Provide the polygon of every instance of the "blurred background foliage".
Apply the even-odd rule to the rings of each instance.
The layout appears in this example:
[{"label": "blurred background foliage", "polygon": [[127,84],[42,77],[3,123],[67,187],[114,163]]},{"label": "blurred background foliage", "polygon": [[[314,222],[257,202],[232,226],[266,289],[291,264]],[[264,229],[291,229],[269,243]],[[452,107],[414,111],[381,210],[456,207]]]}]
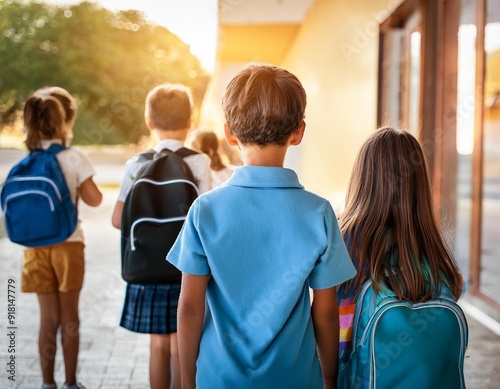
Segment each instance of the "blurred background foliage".
[{"label": "blurred background foliage", "polygon": [[147,92],[158,84],[166,82],[181,83],[191,88],[196,109],[201,104],[209,79],[209,74],[202,67],[199,59],[190,52],[188,45],[166,28],[147,21],[142,13],[137,11],[111,11],[94,3],[86,2],[63,7],[50,4],[15,0],[0,0],[0,130],[17,125],[22,114],[23,104],[28,95],[42,86],[57,85],[66,89],[77,99],[78,113],[74,131],[74,144],[110,144],[137,143],[148,133],[144,121],[144,102]]}]

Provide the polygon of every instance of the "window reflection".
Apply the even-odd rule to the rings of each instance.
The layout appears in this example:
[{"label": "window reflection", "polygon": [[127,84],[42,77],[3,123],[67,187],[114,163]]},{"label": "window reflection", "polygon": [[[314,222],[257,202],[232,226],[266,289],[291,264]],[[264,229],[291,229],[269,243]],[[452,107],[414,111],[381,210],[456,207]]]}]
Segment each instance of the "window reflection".
[{"label": "window reflection", "polygon": [[421,34],[417,31],[413,31],[410,36],[410,84],[409,101],[408,130],[414,135],[418,137],[419,125],[419,111],[420,103],[419,105],[420,87],[420,64],[421,58],[420,54],[421,46]]},{"label": "window reflection", "polygon": [[499,283],[500,277],[500,231],[498,227],[500,223],[500,96],[500,2],[489,0],[487,4],[487,23],[485,27],[485,53],[484,118],[483,129],[484,133],[483,176],[483,198],[481,268],[481,292],[500,302],[500,287]]},{"label": "window reflection", "polygon": [[476,54],[476,39],[477,29],[475,24],[476,14],[476,6],[475,1],[467,0],[462,0],[460,22],[458,34],[458,65],[457,88],[457,151],[458,155],[457,184],[457,197],[456,226],[454,244],[454,254],[457,259],[466,279],[468,279],[469,264],[468,263],[471,240],[470,235],[472,201],[471,197],[472,191],[472,156],[474,137],[475,93]]}]

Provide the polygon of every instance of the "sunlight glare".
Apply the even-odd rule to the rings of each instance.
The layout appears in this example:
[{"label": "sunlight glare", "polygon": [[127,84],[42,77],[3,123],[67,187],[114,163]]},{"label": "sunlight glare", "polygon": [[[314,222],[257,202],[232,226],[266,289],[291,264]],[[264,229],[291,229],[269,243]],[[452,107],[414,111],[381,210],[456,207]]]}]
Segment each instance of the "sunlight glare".
[{"label": "sunlight glare", "polygon": [[[215,63],[216,40],[217,32],[217,0],[185,0],[181,1],[169,0],[164,1],[146,0],[94,0],[93,2],[97,3],[108,9],[115,10],[122,10],[135,9],[143,12],[146,18],[160,25],[164,26],[173,33],[180,37],[184,42],[190,46],[191,52],[199,58],[204,68],[211,73],[214,69]],[[46,0],[46,2],[57,4],[73,4],[80,2],[77,0]]]}]

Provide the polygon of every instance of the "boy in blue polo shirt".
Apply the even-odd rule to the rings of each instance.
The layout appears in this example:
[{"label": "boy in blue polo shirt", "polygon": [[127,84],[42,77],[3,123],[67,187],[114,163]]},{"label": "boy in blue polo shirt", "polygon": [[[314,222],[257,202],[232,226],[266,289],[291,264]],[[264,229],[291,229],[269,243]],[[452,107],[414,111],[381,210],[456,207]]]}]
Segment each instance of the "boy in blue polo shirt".
[{"label": "boy in blue polo shirt", "polygon": [[[265,64],[253,64],[242,69],[227,86],[223,100],[226,139],[230,145],[239,146],[244,163],[224,185],[199,197],[191,207],[183,229],[166,259],[183,271],[182,284],[178,310],[178,340],[183,388],[326,388],[336,388],[339,332],[339,321],[335,286],[353,277],[356,273],[339,230],[333,209],[327,200],[305,190],[294,171],[283,167],[287,149],[301,142],[305,128],[304,117],[306,94],[299,80],[285,69]],[[309,287],[314,291],[311,305]]]}]

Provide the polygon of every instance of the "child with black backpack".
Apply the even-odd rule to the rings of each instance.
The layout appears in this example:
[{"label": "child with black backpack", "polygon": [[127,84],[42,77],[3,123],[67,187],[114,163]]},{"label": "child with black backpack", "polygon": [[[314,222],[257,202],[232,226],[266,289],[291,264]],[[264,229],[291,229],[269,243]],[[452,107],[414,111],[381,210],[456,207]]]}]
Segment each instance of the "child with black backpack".
[{"label": "child with black backpack", "polygon": [[95,172],[87,157],[79,151],[65,146],[70,143],[72,130],[76,115],[76,105],[74,99],[65,89],[58,87],[45,87],[34,92],[26,101],[24,107],[24,128],[26,132],[26,145],[31,153],[11,170],[2,190],[2,203],[8,235],[11,240],[26,246],[22,267],[22,292],[37,293],[40,309],[39,351],[43,378],[42,389],[57,389],[54,379],[54,368],[57,345],[57,334],[60,329],[66,379],[62,389],[84,389],[83,385],[77,383],[76,374],[79,344],[79,317],[78,313],[79,297],[84,277],[84,241],[83,232],[77,217],[76,200],[80,199],[90,206],[99,206],[103,196],[93,180]]},{"label": "child with black backpack", "polygon": [[431,188],[424,153],[418,141],[408,132],[388,127],[377,129],[364,143],[355,162],[347,192],[346,206],[339,219],[340,228],[358,271],[356,277],[341,285],[338,292],[340,320],[339,388],[417,388],[421,389],[444,388],[464,388],[463,365],[468,338],[467,321],[456,301],[461,297],[464,282],[460,271],[442,236],[433,207]]},{"label": "child with black backpack", "polygon": [[[168,388],[172,380],[174,388],[180,388],[180,374],[177,350],[177,307],[180,290],[180,272],[165,260],[169,247],[177,236],[191,202],[200,194],[211,189],[210,159],[207,155],[184,148],[184,142],[191,126],[192,98],[188,87],[176,84],[161,84],[148,93],[145,104],[145,118],[147,127],[158,140],[153,150],[148,150],[133,157],[126,163],[125,174],[112,217],[112,224],[122,232],[122,276],[127,281],[125,301],[119,325],[133,332],[150,334],[150,383],[152,389]],[[170,372],[171,362],[173,367],[173,378]]]}]

